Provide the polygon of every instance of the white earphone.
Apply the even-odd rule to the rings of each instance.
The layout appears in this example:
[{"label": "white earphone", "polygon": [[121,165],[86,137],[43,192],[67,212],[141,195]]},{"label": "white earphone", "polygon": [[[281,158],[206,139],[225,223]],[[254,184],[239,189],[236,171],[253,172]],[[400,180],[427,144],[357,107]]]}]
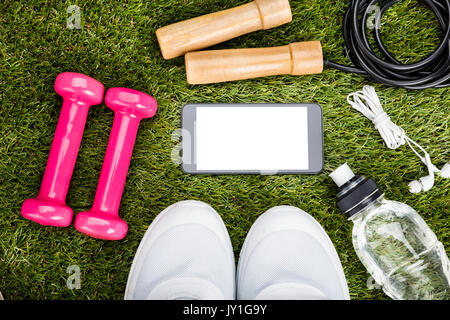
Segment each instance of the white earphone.
[{"label": "white earphone", "polygon": [[433,187],[434,183],[434,174],[437,173],[443,178],[450,178],[450,163],[448,163],[444,165],[444,167],[440,170],[434,170],[427,176],[422,177],[418,180],[411,181],[409,184],[410,192],[413,193],[418,193],[422,191],[427,191],[431,189]]},{"label": "white earphone", "polygon": [[[450,178],[450,162],[445,164],[441,171],[433,164],[429,155],[420,145],[408,137],[402,128],[393,123],[388,115],[383,109],[374,88],[366,85],[363,90],[352,93],[347,96],[347,100],[351,106],[372,121],[376,128],[380,133],[388,148],[395,149],[407,143],[414,152],[428,168],[429,175],[413,181],[409,182],[409,189],[411,193],[417,193],[430,190],[433,186],[435,181],[435,174],[437,173],[444,178]],[[414,146],[418,148],[423,154],[423,156],[418,152]]]}]

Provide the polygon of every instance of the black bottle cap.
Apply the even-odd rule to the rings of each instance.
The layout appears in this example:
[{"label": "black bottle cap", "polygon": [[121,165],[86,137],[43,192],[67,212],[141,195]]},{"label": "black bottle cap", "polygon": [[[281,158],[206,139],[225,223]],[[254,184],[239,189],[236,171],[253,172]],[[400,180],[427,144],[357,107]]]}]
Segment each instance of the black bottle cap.
[{"label": "black bottle cap", "polygon": [[350,217],[357,213],[379,198],[382,194],[375,181],[370,178],[366,178],[358,175],[355,176],[347,164],[344,164],[334,171],[330,175],[335,182],[339,186],[337,204],[341,211]]}]

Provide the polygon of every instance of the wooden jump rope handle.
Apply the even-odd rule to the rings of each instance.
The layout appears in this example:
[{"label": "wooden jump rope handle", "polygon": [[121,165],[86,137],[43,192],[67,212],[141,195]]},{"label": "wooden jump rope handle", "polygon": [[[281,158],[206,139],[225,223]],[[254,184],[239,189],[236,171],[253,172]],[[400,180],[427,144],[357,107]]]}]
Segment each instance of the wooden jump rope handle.
[{"label": "wooden jump rope handle", "polygon": [[308,41],[292,43],[286,46],[263,48],[235,49],[202,51],[186,53],[185,57],[187,80],[189,84],[204,84],[247,79],[273,75],[282,75],[286,74],[297,75],[302,75],[320,73],[323,71],[323,58],[321,45],[319,41]]},{"label": "wooden jump rope handle", "polygon": [[205,15],[163,27],[157,30],[156,33],[162,54],[165,59],[169,59],[184,55],[185,53],[202,49],[257,30],[273,28],[292,21],[292,14],[288,0],[255,0],[255,1],[230,9]]}]

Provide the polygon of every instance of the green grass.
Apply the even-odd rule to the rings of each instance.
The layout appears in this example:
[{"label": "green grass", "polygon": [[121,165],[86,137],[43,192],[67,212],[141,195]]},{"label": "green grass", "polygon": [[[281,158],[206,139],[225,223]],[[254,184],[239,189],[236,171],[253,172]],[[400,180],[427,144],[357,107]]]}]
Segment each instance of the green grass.
[{"label": "green grass", "polygon": [[[303,77],[282,76],[213,85],[191,86],[186,84],[183,58],[165,61],[161,57],[155,34],[157,28],[178,21],[245,3],[245,0],[67,1],[22,1],[2,0],[0,7],[0,288],[6,299],[122,299],[130,265],[141,238],[156,215],[170,204],[183,199],[198,199],[210,204],[221,214],[228,228],[237,258],[247,232],[257,217],[269,208],[278,205],[298,206],[311,214],[323,225],[335,245],[341,259],[353,299],[387,299],[381,290],[369,290],[366,285],[368,275],[356,256],[351,243],[351,225],[335,206],[336,188],[327,173],[345,161],[359,173],[375,178],[388,198],[407,203],[418,211],[450,252],[449,191],[450,181],[439,178],[431,192],[414,195],[408,192],[407,182],[427,174],[426,169],[406,145],[394,151],[388,149],[371,123],[347,104],[346,95],[369,83],[364,77],[326,69],[323,74]],[[23,200],[36,195],[39,189],[62,101],[53,88],[55,77],[63,71],[81,72],[96,78],[107,87],[124,86],[147,92],[158,100],[159,110],[155,119],[141,122],[119,214],[129,223],[129,233],[123,241],[107,242],[86,237],[72,228],[45,228],[21,218],[20,209]],[[321,105],[324,113],[325,165],[322,174],[311,176],[282,175],[276,176],[197,176],[184,174],[171,160],[171,151],[177,142],[171,140],[171,133],[180,126],[181,110],[184,104],[195,102],[213,103],[294,102],[314,102]],[[450,140],[449,119],[450,89],[432,89],[413,91],[386,87],[376,84],[376,88],[385,109],[396,123],[402,126],[411,137],[427,149],[439,168],[449,159]],[[294,41],[321,40],[326,58],[345,63],[340,22],[349,0],[314,0],[309,1],[291,1],[294,19],[291,23],[271,30],[255,32],[221,44],[215,48],[235,48],[283,45]],[[390,50],[404,62],[416,60],[431,52],[440,39],[439,27],[429,10],[411,1],[403,1],[390,10],[383,20],[383,37]],[[91,109],[66,203],[77,212],[88,209],[92,204],[114,114],[104,104]],[[80,5],[82,14],[82,30],[66,29],[67,8],[71,4]],[[79,264],[82,274],[81,290],[70,290],[66,288],[67,266]]]}]

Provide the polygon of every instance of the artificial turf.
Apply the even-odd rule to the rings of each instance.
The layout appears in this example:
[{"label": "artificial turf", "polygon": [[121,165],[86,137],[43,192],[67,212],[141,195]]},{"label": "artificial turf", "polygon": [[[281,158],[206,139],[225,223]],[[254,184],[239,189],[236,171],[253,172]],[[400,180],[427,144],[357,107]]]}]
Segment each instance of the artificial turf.
[{"label": "artificial turf", "polygon": [[[197,199],[212,205],[222,217],[229,231],[237,259],[247,232],[257,217],[271,207],[278,205],[298,206],[316,218],[329,234],[341,258],[352,299],[387,299],[382,291],[367,288],[368,274],[356,256],[351,241],[352,223],[343,216],[335,205],[336,186],[327,175],[345,161],[357,172],[375,178],[388,198],[407,203],[418,211],[450,253],[449,191],[450,181],[438,177],[434,188],[426,193],[410,194],[406,183],[427,174],[426,169],[407,146],[389,150],[371,123],[347,104],[345,95],[372,83],[363,77],[326,68],[323,74],[308,76],[278,76],[222,84],[191,86],[186,83],[183,58],[162,60],[155,34],[156,29],[174,22],[247,3],[241,0],[53,1],[23,1],[1,0],[0,7],[0,289],[6,299],[122,299],[131,262],[142,236],[156,215],[170,204],[185,199]],[[21,218],[20,210],[23,200],[35,196],[38,192],[62,102],[53,87],[56,76],[63,71],[81,72],[97,79],[107,88],[120,86],[133,88],[154,95],[160,108],[155,118],[141,122],[119,214],[130,226],[125,240],[115,242],[92,239],[76,231],[73,226],[66,228],[43,227]],[[180,117],[183,104],[196,103],[315,102],[323,107],[325,167],[319,175],[233,176],[198,176],[185,174],[171,159],[171,152],[178,142],[171,139],[173,131],[180,128]],[[433,89],[410,91],[374,84],[384,107],[395,123],[403,127],[409,136],[426,148],[437,166],[442,167],[449,159],[449,133],[450,89]],[[321,40],[325,57],[342,63],[346,63],[340,22],[350,0],[291,0],[293,22],[276,28],[248,34],[219,45],[214,48],[236,48],[284,45],[294,41]],[[424,57],[436,47],[442,34],[432,12],[415,1],[404,0],[390,9],[382,20],[383,41],[402,62],[408,63]],[[103,104],[91,108],[67,199],[67,204],[77,212],[89,209],[92,204],[113,118],[113,112]],[[68,29],[66,24],[68,5],[78,5],[81,9],[81,29]],[[69,290],[66,285],[69,265],[78,265],[81,270],[81,289]]]}]

